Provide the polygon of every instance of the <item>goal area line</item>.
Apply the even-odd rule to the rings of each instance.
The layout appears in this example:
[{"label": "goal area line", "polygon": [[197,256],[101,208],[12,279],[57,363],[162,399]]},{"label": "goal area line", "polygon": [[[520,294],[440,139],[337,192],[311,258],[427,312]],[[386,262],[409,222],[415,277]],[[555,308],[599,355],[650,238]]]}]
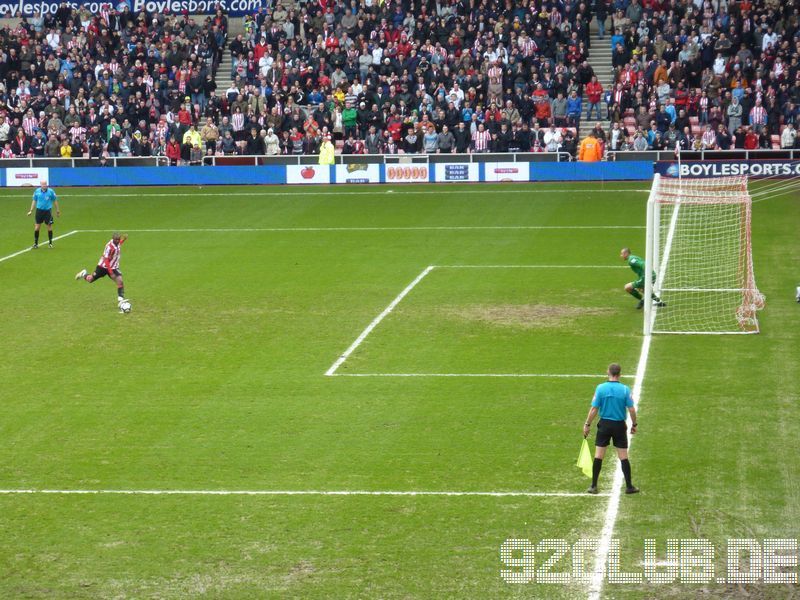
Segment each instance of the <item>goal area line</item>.
[{"label": "goal area line", "polygon": [[[576,378],[603,379],[608,375],[602,374],[534,373],[335,373],[330,376],[339,377],[359,377],[366,378],[371,377],[396,378],[423,378],[427,377],[436,378],[504,378]],[[630,375],[621,375],[622,378],[632,379],[636,376]]]}]

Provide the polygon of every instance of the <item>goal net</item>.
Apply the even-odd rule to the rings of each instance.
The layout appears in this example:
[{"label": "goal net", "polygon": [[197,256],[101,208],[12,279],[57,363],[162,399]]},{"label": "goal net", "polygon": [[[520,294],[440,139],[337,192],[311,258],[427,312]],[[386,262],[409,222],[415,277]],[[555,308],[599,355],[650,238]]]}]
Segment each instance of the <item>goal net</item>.
[{"label": "goal net", "polygon": [[646,269],[655,275],[653,279],[646,277],[645,299],[653,294],[666,305],[661,308],[651,301],[645,301],[645,333],[717,334],[756,333],[760,330],[756,312],[764,306],[764,297],[756,287],[753,268],[751,240],[751,197],[747,191],[747,177],[731,177],[708,179],[665,179],[656,174],[648,203]]}]

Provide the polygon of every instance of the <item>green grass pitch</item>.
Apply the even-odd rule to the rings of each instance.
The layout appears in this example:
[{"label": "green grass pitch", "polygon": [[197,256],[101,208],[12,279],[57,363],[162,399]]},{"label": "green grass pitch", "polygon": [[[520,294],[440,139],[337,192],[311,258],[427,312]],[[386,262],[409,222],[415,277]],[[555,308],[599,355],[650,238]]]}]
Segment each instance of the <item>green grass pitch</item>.
[{"label": "green grass pitch", "polygon": [[[525,492],[543,495],[120,495],[0,494],[0,598],[587,598],[587,585],[508,584],[501,577],[500,546],[508,538],[576,540],[601,536],[609,496],[583,496],[588,481],[574,465],[592,389],[603,377],[561,378],[552,375],[600,375],[612,360],[633,376],[642,344],[642,314],[621,288],[633,275],[617,257],[622,245],[642,252],[648,183],[567,184],[399,187],[58,189],[63,215],[56,223],[56,248],[25,252],[0,263],[0,490],[100,490]],[[640,424],[631,459],[640,496],[621,498],[612,536],[620,540],[623,570],[639,572],[644,538],[655,538],[662,555],[667,538],[708,538],[718,547],[717,566],[723,568],[725,539],[800,538],[800,407],[800,310],[793,293],[800,280],[800,199],[795,191],[754,204],[753,231],[756,280],[767,298],[759,336],[654,336],[643,386]],[[797,585],[606,585],[602,598],[796,598]],[[120,262],[133,313],[117,314],[114,287],[107,279],[90,285],[72,279],[80,268],[92,268],[114,229],[131,232]],[[31,244],[30,190],[3,190],[0,194],[0,259]],[[329,376],[324,375],[360,335],[429,265],[430,269]],[[607,495],[616,461],[607,461],[599,485]],[[569,555],[551,571],[569,571]]]}]

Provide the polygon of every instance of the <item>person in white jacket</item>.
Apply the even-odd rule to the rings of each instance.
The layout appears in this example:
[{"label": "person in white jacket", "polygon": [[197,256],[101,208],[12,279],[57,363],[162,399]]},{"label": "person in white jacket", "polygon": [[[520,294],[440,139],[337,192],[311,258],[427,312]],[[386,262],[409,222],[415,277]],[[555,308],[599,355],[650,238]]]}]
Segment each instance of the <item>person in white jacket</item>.
[{"label": "person in white jacket", "polygon": [[280,141],[277,135],[275,135],[273,128],[269,128],[265,137],[265,146],[266,150],[265,155],[272,156],[280,154]]},{"label": "person in white jacket", "polygon": [[792,123],[786,125],[782,132],[781,137],[781,149],[791,149],[794,147],[796,138],[797,136],[797,132]]}]

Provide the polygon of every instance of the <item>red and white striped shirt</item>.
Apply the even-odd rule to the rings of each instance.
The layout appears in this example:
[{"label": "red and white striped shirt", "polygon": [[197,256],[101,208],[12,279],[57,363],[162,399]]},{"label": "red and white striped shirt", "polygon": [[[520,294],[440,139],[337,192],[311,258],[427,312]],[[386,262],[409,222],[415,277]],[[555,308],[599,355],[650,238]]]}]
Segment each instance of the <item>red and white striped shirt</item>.
[{"label": "red and white striped shirt", "polygon": [[527,37],[520,37],[518,42],[520,50],[524,57],[529,57],[533,55],[538,49],[536,42],[532,38],[525,36]]},{"label": "red and white striped shirt", "polygon": [[113,239],[106,244],[103,254],[98,262],[98,266],[105,268],[107,271],[111,272],[118,269],[120,257],[121,247],[124,240],[120,240],[116,245]]},{"label": "red and white striped shirt", "polygon": [[22,127],[26,134],[30,137],[34,136],[35,132],[39,125],[39,120],[35,117],[31,117],[25,116],[22,121]]},{"label": "red and white striped shirt", "polygon": [[73,141],[83,141],[86,131],[87,130],[80,125],[81,124],[77,124],[72,126],[69,130],[69,135]]},{"label": "red and white striped shirt", "polygon": [[750,112],[750,121],[751,125],[762,125],[766,124],[767,120],[767,113],[763,106],[754,106]]},{"label": "red and white striped shirt", "polygon": [[491,140],[491,133],[487,130],[481,131],[475,131],[472,137],[475,152],[485,152],[488,150],[489,144]]}]

